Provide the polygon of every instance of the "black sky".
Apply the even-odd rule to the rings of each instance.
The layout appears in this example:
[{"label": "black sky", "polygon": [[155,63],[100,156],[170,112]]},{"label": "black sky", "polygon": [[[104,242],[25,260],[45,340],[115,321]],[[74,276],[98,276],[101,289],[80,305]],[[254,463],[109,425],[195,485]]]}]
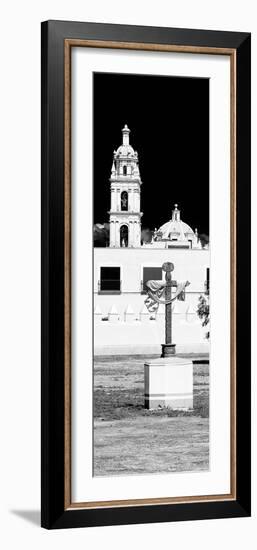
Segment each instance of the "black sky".
[{"label": "black sky", "polygon": [[94,82],[94,223],[109,222],[107,212],[110,207],[110,188],[109,179],[111,171],[113,152],[122,142],[121,130],[126,123],[130,129],[130,143],[139,154],[139,165],[142,182],[141,195],[142,227],[156,228],[170,219],[174,202],[179,204],[182,219],[193,228],[197,227],[199,233],[209,234],[209,79],[100,73],[94,73]]}]

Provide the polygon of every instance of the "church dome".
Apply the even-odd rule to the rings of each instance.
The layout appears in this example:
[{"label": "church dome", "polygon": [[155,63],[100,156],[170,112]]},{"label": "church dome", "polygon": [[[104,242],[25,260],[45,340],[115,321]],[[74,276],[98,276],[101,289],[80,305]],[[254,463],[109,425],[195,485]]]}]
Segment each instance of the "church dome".
[{"label": "church dome", "polygon": [[192,240],[195,236],[195,234],[191,227],[180,219],[180,211],[177,204],[175,204],[175,208],[172,212],[172,219],[167,222],[161,226],[157,232],[157,240],[166,240],[185,241]]}]

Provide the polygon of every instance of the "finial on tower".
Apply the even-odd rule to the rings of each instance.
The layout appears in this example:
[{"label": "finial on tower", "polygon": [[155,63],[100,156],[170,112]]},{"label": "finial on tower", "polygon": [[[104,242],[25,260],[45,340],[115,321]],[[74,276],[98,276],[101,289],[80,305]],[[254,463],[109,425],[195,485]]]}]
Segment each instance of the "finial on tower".
[{"label": "finial on tower", "polygon": [[123,145],[129,145],[129,136],[130,130],[127,125],[126,123],[123,129],[122,128],[123,140]]}]

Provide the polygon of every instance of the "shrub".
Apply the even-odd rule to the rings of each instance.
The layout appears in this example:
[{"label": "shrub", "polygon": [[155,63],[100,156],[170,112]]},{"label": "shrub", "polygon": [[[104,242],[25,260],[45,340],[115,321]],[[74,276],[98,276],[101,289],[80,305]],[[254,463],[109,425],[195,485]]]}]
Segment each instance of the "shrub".
[{"label": "shrub", "polygon": [[[204,327],[208,325],[209,323],[210,318],[209,303],[209,296],[207,293],[204,297],[204,295],[200,295],[198,304],[197,313],[202,322],[202,326]],[[210,336],[210,331],[207,331],[206,336],[208,340]]]}]

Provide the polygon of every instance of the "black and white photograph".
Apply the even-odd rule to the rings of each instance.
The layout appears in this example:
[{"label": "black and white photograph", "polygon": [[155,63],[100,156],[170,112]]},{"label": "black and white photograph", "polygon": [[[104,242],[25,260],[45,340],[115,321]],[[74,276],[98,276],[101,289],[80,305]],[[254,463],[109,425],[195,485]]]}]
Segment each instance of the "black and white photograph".
[{"label": "black and white photograph", "polygon": [[[101,0],[72,2],[17,0],[2,3],[2,43],[1,128],[3,136],[1,212],[1,314],[1,513],[0,549],[53,550],[90,550],[162,550],[162,546],[187,550],[215,550],[227,545],[233,550],[252,549],[257,533],[257,485],[251,481],[256,463],[257,440],[251,419],[256,410],[250,397],[257,393],[257,376],[251,366],[251,354],[257,361],[257,338],[250,339],[257,325],[256,292],[251,293],[251,272],[257,281],[257,216],[251,215],[257,202],[257,185],[251,186],[251,133],[256,140],[256,117],[251,117],[251,85],[257,85],[256,74],[251,72],[251,36],[257,37],[257,20],[253,2],[167,2]],[[257,56],[257,40],[252,40],[253,56]]]},{"label": "black and white photograph", "polygon": [[93,437],[93,476],[98,477],[208,471],[210,466],[209,445],[209,403],[211,388],[209,381],[209,355],[211,342],[209,301],[210,293],[209,178],[209,79],[154,75],[105,73],[96,72],[93,76],[93,190],[94,344],[93,389],[94,428]]}]

